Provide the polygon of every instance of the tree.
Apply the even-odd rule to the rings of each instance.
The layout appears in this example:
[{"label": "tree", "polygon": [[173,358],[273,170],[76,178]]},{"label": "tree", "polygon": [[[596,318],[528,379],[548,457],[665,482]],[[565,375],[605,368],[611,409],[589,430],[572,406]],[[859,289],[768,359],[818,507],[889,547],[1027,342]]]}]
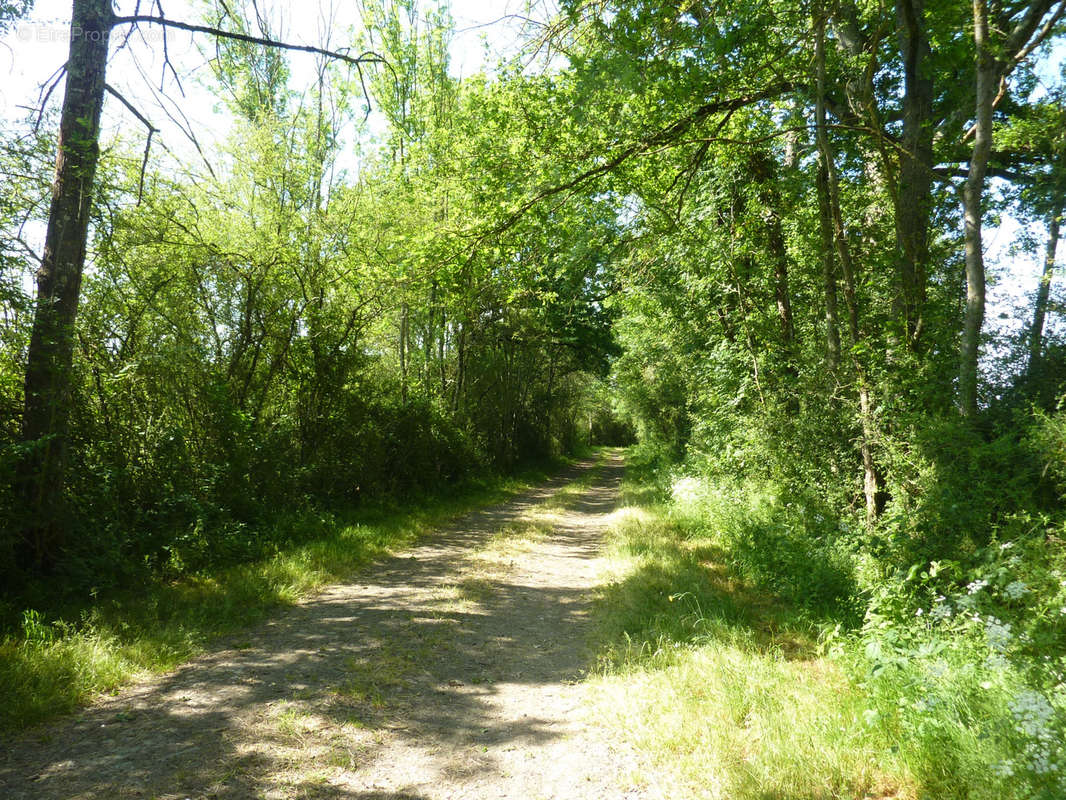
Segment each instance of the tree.
[{"label": "tree", "polygon": [[958,403],[960,412],[966,418],[976,418],[978,406],[978,367],[980,336],[985,310],[985,271],[982,236],[982,219],[985,182],[993,141],[993,109],[1006,92],[1006,81],[1017,65],[1049,35],[1066,12],[1066,1],[1037,0],[1004,10],[990,20],[988,0],[975,0],[973,7],[973,34],[976,52],[975,63],[975,120],[970,132],[974,142],[967,176],[962,192],[965,241],[966,308],[960,346],[959,391]]},{"label": "tree", "polygon": [[22,427],[26,453],[20,472],[20,489],[26,503],[21,560],[39,569],[53,564],[64,538],[64,486],[71,404],[73,328],[78,308],[99,150],[100,120],[107,88],[106,73],[110,34],[119,25],[151,24],[225,38],[259,46],[315,53],[357,66],[383,61],[371,52],[355,56],[311,46],[290,44],[262,37],[148,15],[115,16],[110,0],[74,0],[66,87],[60,117],[54,185],[43,254],[37,277],[37,298],[25,377],[25,404]]}]

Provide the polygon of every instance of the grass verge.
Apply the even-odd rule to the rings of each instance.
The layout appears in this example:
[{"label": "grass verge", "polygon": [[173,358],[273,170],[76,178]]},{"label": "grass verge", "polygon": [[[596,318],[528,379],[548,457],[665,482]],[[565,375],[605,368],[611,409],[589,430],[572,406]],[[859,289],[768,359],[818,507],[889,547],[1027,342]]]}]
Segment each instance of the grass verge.
[{"label": "grass verge", "polygon": [[673,512],[667,503],[654,502],[646,486],[628,476],[623,489],[624,502],[608,535],[609,575],[602,588],[597,609],[601,628],[600,669],[594,681],[594,712],[641,755],[641,773],[625,777],[632,783],[653,783],[663,796],[741,800],[848,798],[918,798],[916,779],[877,725],[868,725],[867,700],[845,665],[820,647],[820,621],[803,609],[745,579],[730,563],[729,555],[711,528]]},{"label": "grass verge", "polygon": [[[598,605],[601,634],[599,673],[594,682],[595,713],[641,756],[641,767],[627,782],[656,783],[662,796],[743,800],[819,800],[831,798],[923,800],[1057,800],[1066,797],[1066,665],[1056,632],[1066,612],[1062,574],[1046,541],[1040,536],[1038,556],[1029,556],[1024,538],[994,545],[981,574],[967,573],[970,583],[915,610],[897,609],[859,581],[856,558],[834,543],[830,522],[792,497],[783,501],[766,487],[713,483],[700,478],[642,475],[635,469],[624,485],[624,503],[609,534],[609,570]],[[913,573],[920,582],[952,565],[933,563]],[[1042,557],[1043,571],[1030,566]]]},{"label": "grass verge", "polygon": [[411,507],[366,509],[337,515],[323,513],[280,516],[275,525],[290,527],[300,544],[281,549],[269,558],[168,581],[159,580],[47,616],[33,610],[24,611],[21,635],[8,635],[0,645],[0,680],[4,701],[0,706],[0,734],[7,735],[75,709],[100,692],[113,691],[139,674],[166,671],[201,652],[211,640],[259,621],[280,606],[290,605],[329,584],[349,578],[356,570],[387,552],[409,544],[449,520],[474,509],[511,499],[547,477],[548,471],[542,467],[512,477],[467,484],[460,490],[427,499]]}]

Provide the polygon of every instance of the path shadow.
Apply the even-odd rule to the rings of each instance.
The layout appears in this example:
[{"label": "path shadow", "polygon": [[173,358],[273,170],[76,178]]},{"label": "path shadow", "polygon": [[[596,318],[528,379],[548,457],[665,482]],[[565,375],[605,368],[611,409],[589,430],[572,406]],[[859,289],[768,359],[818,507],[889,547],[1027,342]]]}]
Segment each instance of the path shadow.
[{"label": "path shadow", "polygon": [[[71,718],[31,732],[12,742],[0,759],[0,795],[8,800],[89,797],[245,798],[263,796],[297,760],[321,766],[321,772],[361,770],[381,758],[383,735],[481,753],[470,761],[475,772],[496,768],[484,749],[504,745],[532,746],[559,736],[551,721],[533,713],[518,719],[501,719],[491,703],[503,686],[559,684],[579,678],[589,664],[590,652],[583,646],[591,614],[587,585],[550,585],[512,575],[484,579],[476,602],[453,585],[464,558],[499,530],[595,465],[586,460],[523,499],[473,514],[406,553],[380,561],[347,585],[335,586],[165,676],[128,689]],[[559,525],[552,539],[573,558],[594,559],[599,547],[586,522],[613,510],[622,469],[620,457],[613,455],[598,482],[572,503],[575,520]],[[344,787],[320,778],[296,780],[288,786],[302,797],[424,800],[417,788]]]}]

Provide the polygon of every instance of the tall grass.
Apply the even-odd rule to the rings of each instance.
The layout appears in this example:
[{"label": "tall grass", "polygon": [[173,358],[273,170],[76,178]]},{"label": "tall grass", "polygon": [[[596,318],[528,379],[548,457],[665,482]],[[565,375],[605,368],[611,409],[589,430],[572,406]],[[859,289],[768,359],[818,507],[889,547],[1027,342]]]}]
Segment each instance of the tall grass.
[{"label": "tall grass", "polygon": [[642,769],[633,779],[657,785],[662,795],[736,800],[822,798],[1066,798],[1061,773],[1064,689],[1041,689],[1021,663],[990,653],[984,627],[925,623],[929,613],[910,622],[862,614],[868,599],[846,554],[827,534],[830,523],[808,509],[791,506],[763,490],[724,489],[693,480],[649,487],[648,475],[629,475],[626,486],[627,506],[618,512],[609,537],[609,574],[599,596],[600,670],[595,683],[596,713],[641,755]]}]

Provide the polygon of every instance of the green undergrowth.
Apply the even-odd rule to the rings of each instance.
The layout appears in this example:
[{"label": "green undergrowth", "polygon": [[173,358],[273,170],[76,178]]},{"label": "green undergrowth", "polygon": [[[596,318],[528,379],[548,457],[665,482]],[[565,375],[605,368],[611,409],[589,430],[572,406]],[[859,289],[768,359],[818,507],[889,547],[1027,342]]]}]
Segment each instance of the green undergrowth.
[{"label": "green undergrowth", "polygon": [[609,572],[599,597],[600,657],[595,695],[597,715],[640,754],[640,767],[627,781],[651,785],[665,796],[743,800],[841,798],[1061,798],[1062,688],[1044,687],[1032,664],[1012,655],[1011,626],[986,613],[978,623],[964,623],[958,610],[950,620],[943,606],[907,620],[876,615],[859,569],[821,533],[826,523],[760,491],[716,488],[705,481],[669,480],[632,468],[624,484],[624,502],[609,533]]},{"label": "green undergrowth", "polygon": [[341,513],[280,514],[273,524],[287,528],[287,538],[296,544],[280,547],[268,558],[168,580],[159,578],[137,588],[118,591],[82,604],[47,610],[23,610],[20,630],[8,633],[0,644],[0,680],[4,702],[0,706],[0,733],[8,734],[73,710],[100,692],[114,691],[137,674],[165,671],[197,654],[213,639],[259,621],[276,608],[294,603],[330,583],[343,580],[373,559],[412,542],[455,517],[473,509],[510,499],[546,478],[559,464],[530,470],[513,477],[473,482],[404,507],[384,506]]}]

